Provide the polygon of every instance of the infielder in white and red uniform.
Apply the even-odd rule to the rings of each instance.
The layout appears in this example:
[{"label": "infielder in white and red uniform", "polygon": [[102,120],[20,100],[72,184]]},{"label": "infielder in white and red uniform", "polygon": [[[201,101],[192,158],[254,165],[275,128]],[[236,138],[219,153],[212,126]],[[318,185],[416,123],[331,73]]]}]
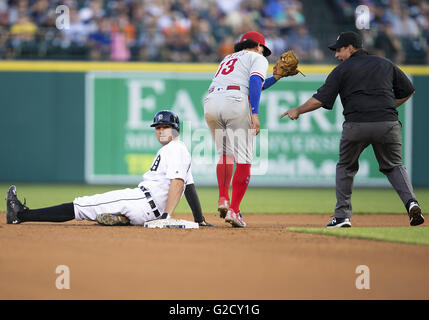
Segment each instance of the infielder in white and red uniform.
[{"label": "infielder in white and red uniform", "polygon": [[96,221],[105,225],[141,225],[150,220],[169,218],[174,211],[184,192],[196,220],[202,226],[212,226],[207,223],[202,215],[200,202],[196,192],[191,171],[191,157],[184,143],[178,140],[180,126],[179,117],[173,112],[164,110],[157,113],[151,126],[155,128],[157,138],[163,146],[156,155],[150,170],[143,175],[143,180],[138,187],[112,191],[100,194],[75,198],[73,202],[47,208],[31,210],[21,204],[17,198],[15,185],[10,187],[7,197],[7,223],[15,224],[27,221],[39,221],[62,222],[74,219]]},{"label": "infielder in white and red uniform", "polygon": [[[257,32],[250,31],[245,33],[234,47],[235,52],[226,56],[221,62],[209,88],[209,92],[204,101],[204,109],[205,119],[215,141],[217,152],[220,156],[216,169],[219,191],[218,210],[222,219],[236,227],[245,227],[239,207],[248,186],[253,155],[254,136],[258,134],[260,130],[258,114],[261,91],[273,85],[280,77],[276,76],[265,79],[269,63],[266,57],[272,53],[265,45],[264,36]],[[229,190],[232,178],[232,196],[230,201]],[[233,165],[235,161],[236,169],[233,176]]]}]

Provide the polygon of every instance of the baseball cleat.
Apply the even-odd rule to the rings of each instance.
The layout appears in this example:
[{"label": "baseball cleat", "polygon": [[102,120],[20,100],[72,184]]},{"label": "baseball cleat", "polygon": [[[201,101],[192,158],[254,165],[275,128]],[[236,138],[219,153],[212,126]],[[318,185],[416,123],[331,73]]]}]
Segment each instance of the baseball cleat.
[{"label": "baseball cleat", "polygon": [[347,228],[351,227],[351,223],[349,218],[338,218],[334,217],[327,225],[327,228]]},{"label": "baseball cleat", "polygon": [[246,227],[246,223],[242,220],[242,216],[240,212],[236,213],[230,208],[227,212],[225,219],[225,222],[229,223],[234,227]]},{"label": "baseball cleat", "polygon": [[126,216],[118,214],[114,214],[107,213],[103,214],[97,215],[97,222],[102,225],[107,226],[125,226],[130,225],[130,221],[129,220]]},{"label": "baseball cleat", "polygon": [[410,203],[408,213],[410,224],[410,226],[416,226],[424,223],[424,218],[420,207],[416,201],[414,201]]},{"label": "baseball cleat", "polygon": [[6,216],[7,224],[17,224],[21,223],[20,219],[18,217],[18,213],[29,209],[18,200],[17,195],[16,186],[12,185],[9,189],[7,194],[6,201]]},{"label": "baseball cleat", "polygon": [[229,200],[228,200],[224,197],[220,197],[218,201],[218,211],[220,215],[220,218],[225,218],[229,208],[230,204]]}]

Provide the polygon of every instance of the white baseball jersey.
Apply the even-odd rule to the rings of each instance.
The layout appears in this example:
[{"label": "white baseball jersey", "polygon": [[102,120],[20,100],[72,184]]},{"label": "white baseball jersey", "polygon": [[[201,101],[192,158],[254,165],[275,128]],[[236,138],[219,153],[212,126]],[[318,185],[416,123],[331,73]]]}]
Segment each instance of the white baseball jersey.
[{"label": "white baseball jersey", "polygon": [[252,51],[243,50],[238,52],[228,55],[222,60],[210,86],[216,88],[221,87],[225,87],[229,85],[237,85],[248,89],[249,85],[249,80],[252,75],[257,75],[261,77],[264,82],[269,64],[267,59],[262,55]]},{"label": "white baseball jersey", "polygon": [[143,181],[139,184],[139,188],[143,186],[150,191],[159,209],[163,212],[165,209],[167,202],[170,180],[178,178],[184,180],[185,185],[193,183],[193,178],[191,172],[191,157],[184,143],[179,140],[173,140],[159,150],[157,154],[150,170],[143,175]]},{"label": "white baseball jersey", "polygon": [[[161,148],[156,155],[154,161],[150,170],[143,175],[143,181],[139,184],[137,188],[129,189],[117,190],[91,196],[78,197],[73,201],[76,220],[84,220],[82,219],[96,221],[97,215],[107,213],[125,215],[130,221],[132,225],[142,225],[147,221],[156,219],[161,216],[156,216],[155,211],[162,215],[165,211],[171,179],[179,178],[185,181],[185,185],[194,183],[191,171],[191,157],[184,143],[178,140],[174,140]],[[146,192],[142,191],[143,186],[150,192],[151,198],[146,197]],[[156,207],[150,205],[151,200],[155,203]]]},{"label": "white baseball jersey", "polygon": [[251,132],[252,125],[250,105],[249,104],[249,80],[252,75],[259,75],[264,82],[268,68],[268,60],[262,55],[252,51],[243,50],[226,56],[220,64],[209,88],[209,93],[204,100],[204,113],[207,124],[215,141],[217,153],[220,155],[225,154],[229,156],[234,156],[236,163],[252,163],[253,158],[254,138]]}]

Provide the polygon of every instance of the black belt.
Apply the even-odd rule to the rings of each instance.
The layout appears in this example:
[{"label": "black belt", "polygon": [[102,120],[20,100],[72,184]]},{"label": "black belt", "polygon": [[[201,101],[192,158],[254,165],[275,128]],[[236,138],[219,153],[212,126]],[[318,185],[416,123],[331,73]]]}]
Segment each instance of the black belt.
[{"label": "black belt", "polygon": [[140,187],[140,188],[143,192],[145,194],[146,198],[148,201],[149,205],[150,205],[155,216],[157,219],[160,215],[160,213],[156,206],[155,202],[154,202],[151,194],[148,189],[147,189],[143,186]]}]

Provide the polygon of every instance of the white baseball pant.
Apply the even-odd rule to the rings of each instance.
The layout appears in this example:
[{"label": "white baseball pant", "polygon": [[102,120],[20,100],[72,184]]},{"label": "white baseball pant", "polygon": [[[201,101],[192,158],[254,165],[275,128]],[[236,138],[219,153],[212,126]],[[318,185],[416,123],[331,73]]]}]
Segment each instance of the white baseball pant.
[{"label": "white baseball pant", "polygon": [[216,145],[216,150],[219,155],[225,154],[228,156],[234,156],[236,163],[252,163],[253,158],[254,140],[254,136],[252,132],[252,127],[251,112],[249,104],[248,95],[238,90],[223,90],[219,91],[215,91],[207,95],[204,100],[204,113],[207,124],[210,129]]},{"label": "white baseball pant", "polygon": [[132,225],[142,225],[147,221],[156,219],[154,210],[149,204],[144,192],[139,188],[135,188],[131,189],[127,188],[127,189],[111,191],[106,193],[89,196],[78,197],[73,201],[76,220],[88,220],[95,221],[98,215],[107,213],[114,214],[121,214],[127,217]]}]

